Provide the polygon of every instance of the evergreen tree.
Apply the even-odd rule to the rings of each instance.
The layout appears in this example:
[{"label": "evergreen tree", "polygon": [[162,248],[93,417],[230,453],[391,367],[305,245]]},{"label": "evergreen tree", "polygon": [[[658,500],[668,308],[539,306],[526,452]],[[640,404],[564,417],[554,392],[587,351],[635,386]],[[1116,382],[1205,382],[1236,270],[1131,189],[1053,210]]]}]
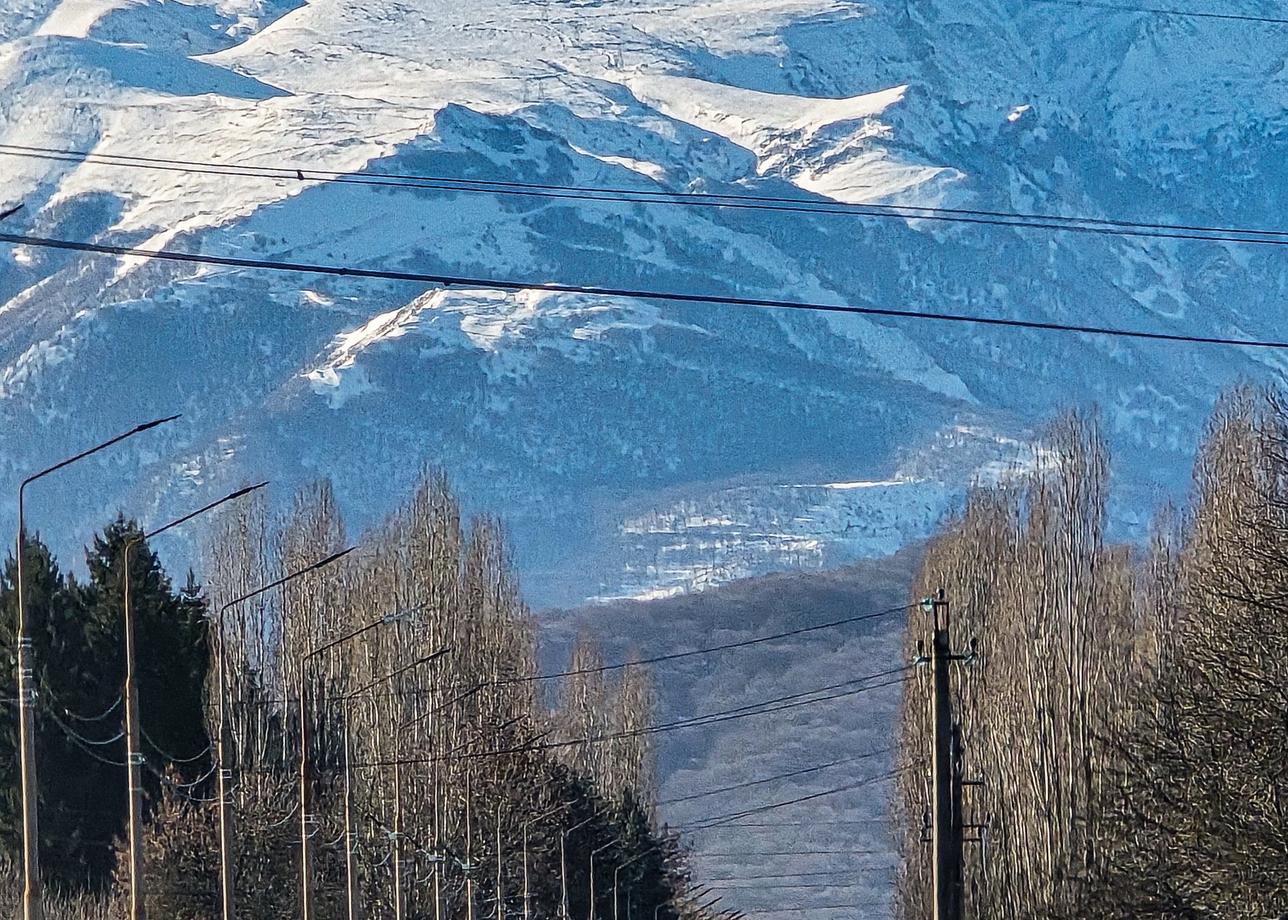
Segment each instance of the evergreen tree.
[{"label": "evergreen tree", "polygon": [[[118,518],[86,551],[89,580],[83,584],[62,573],[46,546],[37,539],[27,541],[24,581],[37,689],[36,729],[42,870],[48,882],[70,888],[101,887],[111,879],[114,841],[125,833],[127,813],[123,700],[124,658],[122,558],[126,542],[141,536],[136,525]],[[141,722],[147,738],[143,750],[152,769],[144,771],[149,803],[157,796],[161,774],[172,757],[183,758],[188,773],[209,763],[201,706],[206,664],[204,605],[193,588],[177,594],[149,548],[142,542],[132,552],[133,594],[137,637]],[[22,832],[17,711],[0,732],[0,845],[16,859],[20,857]],[[16,700],[16,563],[10,556],[0,582],[0,636],[9,664],[0,677],[4,700]]]},{"label": "evergreen tree", "polygon": [[[39,781],[39,827],[43,871],[49,882],[76,885],[91,879],[103,880],[110,865],[111,824],[101,821],[104,806],[110,801],[111,761],[122,760],[120,743],[94,744],[119,733],[120,709],[93,698],[95,661],[80,608],[78,587],[62,573],[46,546],[38,538],[29,538],[25,548],[24,585],[36,691],[35,748]],[[0,734],[0,765],[3,796],[0,800],[0,834],[6,851],[19,860],[22,846],[22,812],[17,711]],[[3,676],[6,700],[16,699],[17,565],[13,556],[8,557],[0,587],[0,632],[9,663]]]},{"label": "evergreen tree", "polygon": [[81,607],[98,664],[94,674],[99,684],[99,698],[111,699],[124,688],[125,656],[123,592],[124,582],[123,560],[127,543],[138,541],[131,551],[131,588],[143,753],[154,770],[145,770],[145,780],[155,796],[157,777],[168,763],[179,766],[182,773],[201,772],[211,762],[202,708],[207,665],[206,607],[190,572],[186,587],[178,593],[134,522],[119,518],[97,536],[85,556],[90,579],[80,592]]}]

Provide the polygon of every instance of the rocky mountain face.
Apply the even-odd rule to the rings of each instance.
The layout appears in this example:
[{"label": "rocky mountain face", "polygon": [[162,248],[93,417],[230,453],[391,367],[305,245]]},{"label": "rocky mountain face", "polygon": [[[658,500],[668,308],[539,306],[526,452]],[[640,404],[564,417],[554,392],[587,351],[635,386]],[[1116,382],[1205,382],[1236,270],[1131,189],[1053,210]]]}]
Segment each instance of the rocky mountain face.
[{"label": "rocky mountain face", "polygon": [[[0,0],[0,144],[283,170],[281,179],[155,162],[147,168],[0,153],[0,203],[25,203],[3,230],[80,241],[497,279],[839,302],[1202,334],[1282,337],[1283,247],[1066,232],[964,223],[528,195],[489,182],[770,196],[1269,228],[1283,215],[1288,29],[1267,23],[1130,12],[1071,0],[717,0],[701,4],[631,0],[373,0],[366,2]],[[472,507],[506,518],[530,595],[540,604],[669,593],[780,567],[825,565],[889,551],[924,534],[969,481],[1024,465],[1027,432],[1064,404],[1100,405],[1122,470],[1118,522],[1129,533],[1160,494],[1183,485],[1193,436],[1220,385],[1281,374],[1278,352],[1184,346],[963,325],[494,289],[483,283],[452,288],[141,260],[4,244],[0,257],[0,494],[11,496],[22,473],[145,418],[182,411],[183,418],[33,493],[33,522],[67,550],[117,507],[150,521],[183,511],[248,478],[272,478],[276,492],[327,474],[354,520],[375,520],[426,463],[445,465]],[[469,178],[475,185],[449,189],[343,182],[323,172]],[[1222,12],[1269,15],[1265,1],[1225,0]]]}]

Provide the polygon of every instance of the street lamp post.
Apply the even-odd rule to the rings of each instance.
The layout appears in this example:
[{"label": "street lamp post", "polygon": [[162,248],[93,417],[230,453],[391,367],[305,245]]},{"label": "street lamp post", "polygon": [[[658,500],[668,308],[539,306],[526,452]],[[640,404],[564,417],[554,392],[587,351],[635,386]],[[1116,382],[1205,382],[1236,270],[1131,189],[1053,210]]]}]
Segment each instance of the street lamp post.
[{"label": "street lamp post", "polygon": [[[434,818],[434,869],[433,874],[434,888],[435,920],[442,920],[442,868],[445,863],[442,852],[441,841],[441,821],[442,817],[437,764],[434,769],[432,806]],[[474,685],[446,702],[433,706],[430,710],[403,723],[396,729],[397,745],[395,760],[396,778],[400,786],[401,770],[401,740],[407,729],[427,719],[431,719],[440,712],[476,694],[491,683],[485,682]]]},{"label": "street lamp post", "polygon": [[[636,862],[653,851],[655,847],[650,845],[631,858],[617,865],[614,870],[613,883],[613,920],[619,920],[619,878],[621,870]],[[628,892],[628,920],[629,920],[630,908],[629,889]]]},{"label": "street lamp post", "polygon": [[131,568],[133,551],[140,544],[218,507],[266,486],[266,481],[233,492],[195,511],[144,534],[127,540],[123,550],[123,623],[126,655],[124,689],[127,753],[127,776],[129,803],[129,823],[128,827],[129,903],[131,920],[145,920],[146,910],[142,889],[143,867],[142,844],[142,785],[141,768],[144,761],[140,741],[140,723],[136,666],[136,648],[133,613]]},{"label": "street lamp post", "polygon": [[19,701],[19,730],[23,839],[23,920],[43,920],[43,894],[39,858],[38,803],[38,784],[35,744],[34,710],[36,698],[30,624],[26,615],[24,587],[24,562],[26,541],[24,503],[26,487],[40,479],[132,437],[181,417],[174,415],[138,425],[128,431],[65,459],[25,478],[19,485],[17,506],[18,524],[16,566],[17,614],[17,689]]},{"label": "street lamp post", "polygon": [[609,848],[618,842],[617,838],[614,839],[598,847],[591,850],[589,857],[589,905],[588,920],[595,920],[596,907],[595,892],[595,858],[597,854]]},{"label": "street lamp post", "polygon": [[540,822],[566,807],[566,803],[560,802],[539,815],[525,819],[523,827],[523,915],[525,920],[531,920],[531,896],[529,866],[529,829],[531,824]]},{"label": "street lamp post", "polygon": [[[357,912],[357,895],[352,851],[354,834],[351,823],[351,770],[349,738],[349,716],[347,704],[364,693],[421,665],[431,663],[451,651],[450,647],[444,647],[372,680],[338,699],[345,706],[343,713],[344,735],[345,793],[346,883],[349,920],[355,920]],[[393,839],[395,914],[401,918],[404,903],[401,864],[401,798],[398,747],[395,759],[395,791]],[[378,626],[399,621],[422,609],[423,605],[389,614],[308,654],[305,659],[349,640]],[[307,764],[301,760],[301,807],[307,807]],[[308,855],[310,837],[306,823],[301,824],[301,845],[303,854]],[[304,725],[302,709],[301,734],[303,738]],[[401,728],[397,734],[401,738]]]},{"label": "street lamp post", "polygon": [[561,915],[564,920],[570,920],[569,913],[567,881],[566,843],[568,834],[584,826],[598,816],[593,813],[572,827],[560,831],[560,868],[561,890]]},{"label": "street lamp post", "polygon": [[300,577],[329,565],[352,552],[356,547],[348,547],[231,600],[222,606],[216,620],[218,659],[218,740],[217,744],[219,816],[219,837],[221,868],[221,902],[222,920],[235,920],[233,869],[231,851],[232,820],[229,784],[231,773],[228,763],[228,752],[231,746],[228,735],[227,704],[227,664],[224,649],[224,617],[230,608]]},{"label": "street lamp post", "polygon": [[[299,722],[300,748],[299,771],[300,785],[299,789],[301,818],[300,831],[301,859],[301,908],[303,920],[311,920],[313,914],[312,905],[310,825],[314,818],[310,811],[310,778],[308,720],[308,692],[307,667],[312,659],[376,628],[400,620],[420,607],[392,612],[321,645],[301,656],[299,674]],[[350,854],[346,859],[349,917],[353,918],[355,894]],[[346,793],[346,822],[350,820],[348,799],[349,781],[347,765],[348,749],[348,713],[345,709]],[[346,824],[346,837],[350,832],[350,827]]]}]

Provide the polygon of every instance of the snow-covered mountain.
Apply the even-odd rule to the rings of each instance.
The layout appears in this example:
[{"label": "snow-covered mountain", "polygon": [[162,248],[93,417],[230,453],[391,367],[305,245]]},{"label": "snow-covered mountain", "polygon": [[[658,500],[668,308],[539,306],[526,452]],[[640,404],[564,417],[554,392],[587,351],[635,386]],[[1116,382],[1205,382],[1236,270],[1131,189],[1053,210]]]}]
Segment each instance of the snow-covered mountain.
[{"label": "snow-covered mountain", "polygon": [[[466,276],[844,302],[1184,332],[1282,337],[1283,248],[941,223],[365,185],[325,180],[323,170],[962,207],[1273,228],[1288,204],[1283,140],[1288,119],[1288,29],[1279,25],[1112,10],[1103,5],[1027,0],[710,0],[396,0],[281,2],[258,0],[0,0],[0,143],[302,171],[300,180],[0,156],[0,203],[26,203],[4,230],[69,239]],[[33,520],[64,548],[118,507],[152,520],[264,474],[282,495],[292,483],[326,473],[355,520],[373,520],[429,461],[445,465],[472,505],[507,517],[529,591],[540,603],[669,591],[786,565],[817,565],[888,550],[923,533],[968,480],[1012,463],[1032,425],[1067,402],[1101,404],[1125,471],[1121,518],[1129,526],[1159,491],[1181,483],[1195,431],[1221,383],[1282,373],[1278,354],[919,322],[329,278],[0,246],[0,494],[11,496],[21,472],[148,417],[182,411],[181,419],[33,494]],[[1268,15],[1269,0],[1222,0],[1223,12]]]}]

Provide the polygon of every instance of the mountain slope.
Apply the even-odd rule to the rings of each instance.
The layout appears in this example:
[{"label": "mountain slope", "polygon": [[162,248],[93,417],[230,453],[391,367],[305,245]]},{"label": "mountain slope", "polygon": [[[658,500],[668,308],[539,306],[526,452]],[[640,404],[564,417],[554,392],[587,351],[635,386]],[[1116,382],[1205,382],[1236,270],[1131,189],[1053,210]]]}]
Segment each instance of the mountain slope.
[{"label": "mountain slope", "polygon": [[[11,226],[36,234],[239,255],[511,279],[846,302],[1209,334],[1274,335],[1286,282],[1280,249],[953,224],[359,185],[326,181],[322,169],[649,190],[673,189],[1270,227],[1284,208],[1285,28],[1196,19],[1019,0],[905,0],[872,6],[835,0],[725,0],[711,4],[555,2],[186,3],[0,0],[0,143],[305,170],[303,181],[4,157],[3,200],[27,203]],[[8,247],[0,251],[0,417],[10,435],[0,453],[0,494],[10,495],[20,473],[147,416],[183,411],[181,423],[68,476],[64,489],[40,494],[39,524],[71,543],[118,506],[149,519],[180,511],[247,477],[271,476],[277,487],[329,474],[356,521],[375,519],[424,461],[445,464],[472,505],[507,517],[531,594],[543,602],[676,590],[782,566],[829,564],[919,537],[970,478],[1016,463],[1029,427],[1066,402],[1099,402],[1124,462],[1121,523],[1183,479],[1189,443],[1220,383],[1281,373],[1277,355],[929,323],[450,289],[181,265]],[[888,483],[872,489],[828,490],[833,483]]]}]

